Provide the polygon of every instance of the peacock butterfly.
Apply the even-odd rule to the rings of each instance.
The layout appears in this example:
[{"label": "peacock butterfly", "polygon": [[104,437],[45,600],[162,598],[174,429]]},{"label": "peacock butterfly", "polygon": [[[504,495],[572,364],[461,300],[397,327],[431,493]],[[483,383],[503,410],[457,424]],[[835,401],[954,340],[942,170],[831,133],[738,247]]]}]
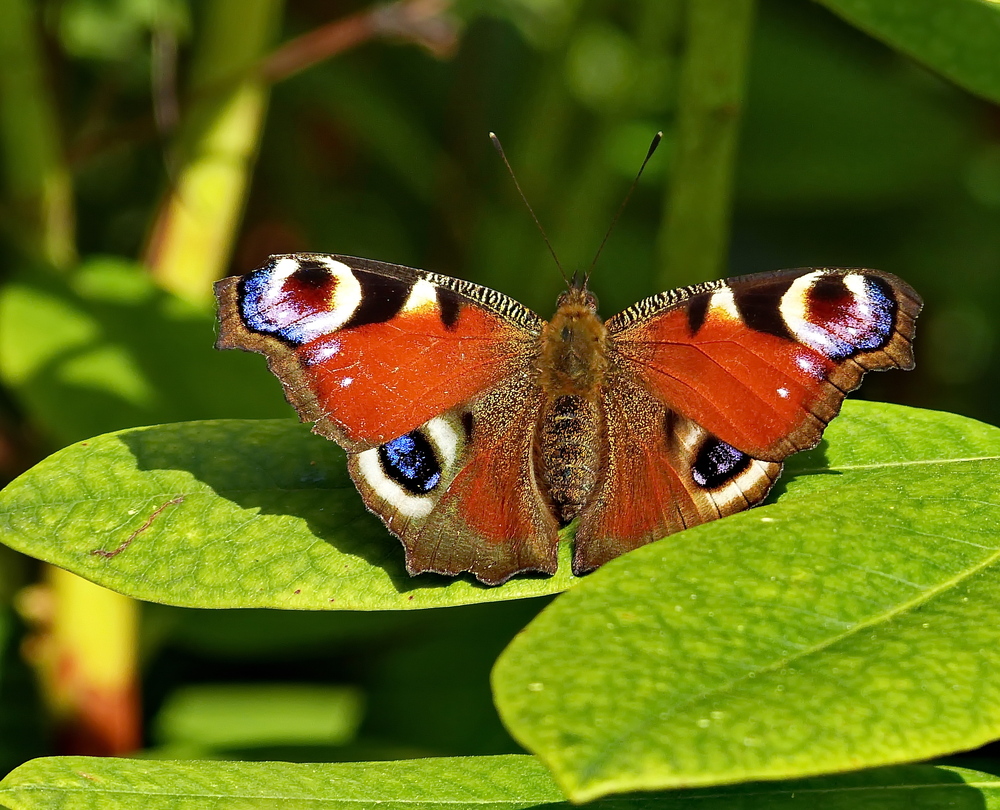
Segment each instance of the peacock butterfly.
[{"label": "peacock butterfly", "polygon": [[485,584],[498,584],[523,571],[556,572],[558,529],[576,520],[572,571],[579,576],[644,543],[760,503],[778,476],[786,456],[813,446],[867,370],[912,369],[912,337],[922,301],[909,285],[889,273],[856,269],[796,269],[705,283],[654,295],[602,322],[586,281],[569,283],[548,323],[506,295],[469,282],[412,268],[339,255],[299,254],[273,256],[261,269],[216,283],[222,325],[216,346],[264,353],[301,419],[346,448],[350,472],[365,503],[403,541],[408,572],[471,573]]}]

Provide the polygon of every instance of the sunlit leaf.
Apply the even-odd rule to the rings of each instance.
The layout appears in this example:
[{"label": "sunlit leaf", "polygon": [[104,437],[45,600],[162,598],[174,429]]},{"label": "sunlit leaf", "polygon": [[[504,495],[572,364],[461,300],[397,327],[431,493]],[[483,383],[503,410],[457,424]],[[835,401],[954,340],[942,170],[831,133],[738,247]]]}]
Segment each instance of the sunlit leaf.
[{"label": "sunlit leaf", "polygon": [[562,787],[577,801],[617,791],[796,777],[926,758],[979,745],[1000,735],[1000,656],[996,641],[1000,612],[1000,429],[951,415],[855,403],[850,412],[859,417],[831,424],[828,444],[795,459],[777,503],[679,534],[614,561],[548,608],[504,651],[494,672],[495,697],[503,719],[515,738],[549,764]]},{"label": "sunlit leaf", "polygon": [[[364,508],[346,472],[343,450],[293,421],[222,421],[173,424],[129,430],[77,443],[48,458],[13,483],[0,496],[0,539],[8,545],[134,597],[176,605],[210,607],[276,607],[306,609],[392,609],[445,606],[557,593],[578,581],[568,571],[568,546],[562,545],[560,573],[550,578],[518,577],[500,587],[484,587],[468,577],[407,576],[400,544]],[[979,431],[988,445],[993,429],[948,415],[857,402],[829,429],[833,471],[823,459],[824,446],[789,465],[793,473],[807,463],[828,474],[790,477],[781,485],[783,512],[823,532],[823,515],[836,526],[862,500],[878,507],[880,492],[850,489],[852,479],[835,460],[866,452],[894,487],[905,486],[895,444],[887,443],[885,426],[906,422],[906,432],[929,461],[942,458],[950,430]],[[686,547],[696,537],[728,537],[739,530],[728,519],[699,528],[699,535],[681,534],[655,547],[661,552]],[[922,465],[937,474],[953,472],[949,465]],[[764,512],[754,511],[742,519],[759,521]]]},{"label": "sunlit leaf", "polygon": [[520,578],[501,588],[487,588],[468,578],[451,579],[432,575],[410,577],[404,569],[402,547],[364,507],[348,475],[343,450],[291,420],[261,421],[222,420],[157,426],[104,435],[63,449],[8,486],[0,497],[0,539],[19,550],[71,570],[102,585],[142,599],[192,607],[277,607],[303,609],[389,609],[431,607],[529,596],[565,590],[572,577],[567,571],[548,579]]},{"label": "sunlit leaf", "polygon": [[[0,781],[0,801],[11,810],[135,810],[174,810],[181,807],[202,810],[281,810],[304,807],[313,810],[355,810],[374,806],[384,810],[569,810],[573,805],[565,801],[546,770],[527,755],[354,763],[320,764],[205,762],[169,762],[79,757],[56,757],[30,761]],[[989,774],[952,767],[907,766],[808,780],[616,797],[587,805],[598,810],[784,810],[807,806],[816,810],[907,810],[914,807],[989,810],[1000,806],[1000,779]]]},{"label": "sunlit leaf", "polygon": [[988,99],[1000,102],[1000,61],[996,58],[1000,49],[1000,4],[992,0],[818,0],[824,5],[856,26],[922,62],[962,86]]}]

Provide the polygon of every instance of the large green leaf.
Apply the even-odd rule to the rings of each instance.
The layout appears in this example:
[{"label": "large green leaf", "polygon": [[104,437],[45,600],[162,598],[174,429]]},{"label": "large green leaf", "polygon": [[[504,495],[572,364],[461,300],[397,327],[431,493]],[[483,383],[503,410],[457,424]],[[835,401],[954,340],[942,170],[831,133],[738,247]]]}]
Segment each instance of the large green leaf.
[{"label": "large green leaf", "polygon": [[[560,572],[552,578],[517,578],[499,588],[486,588],[467,578],[406,575],[400,546],[362,506],[346,472],[342,450],[291,421],[228,421],[164,425],[109,434],[65,448],[20,477],[0,495],[0,539],[8,545],[134,597],[177,605],[208,607],[274,607],[308,609],[397,609],[453,605],[556,593],[573,584],[564,543]],[[830,446],[845,459],[854,451],[868,453],[873,463],[901,487],[895,445],[886,444],[884,425],[905,424],[911,441],[932,460],[954,431],[979,431],[988,445],[995,432],[954,416],[854,402],[830,430]],[[835,524],[868,493],[848,489],[844,474],[798,476],[788,484],[782,512],[823,531],[823,514]],[[698,537],[728,537],[741,526],[725,520],[700,528]],[[794,471],[809,463],[828,473],[822,453],[815,452],[790,465]],[[655,547],[660,551],[686,547],[691,536],[685,533]],[[743,516],[759,522],[760,511]]]},{"label": "large green leaf", "polygon": [[538,595],[566,589],[572,578],[566,565],[555,578],[520,578],[501,588],[487,588],[467,578],[452,579],[433,575],[411,577],[404,571],[402,547],[363,506],[347,474],[344,453],[336,444],[310,433],[308,427],[288,420],[260,421],[223,420],[164,425],[109,434],[63,448],[8,486],[0,496],[0,539],[16,549],[68,569],[109,588],[146,600],[195,607],[274,607],[304,609],[391,609],[431,607]]},{"label": "large green leaf", "polygon": [[994,0],[817,0],[857,27],[910,55],[962,86],[988,99],[1000,101],[1000,15],[1000,5]]},{"label": "large green leaf", "polygon": [[612,562],[544,611],[503,653],[494,671],[495,700],[514,737],[549,764],[566,793],[578,801],[617,791],[795,777],[924,758],[981,744],[1000,735],[1000,496],[1000,430],[958,416],[856,403],[850,412],[862,418],[838,421],[829,428],[829,443],[794,460],[777,503],[671,537]]},{"label": "large green leaf", "polygon": [[[513,810],[570,808],[549,775],[535,759],[525,756],[492,757],[325,764],[202,762],[166,762],[80,757],[57,757],[33,760],[13,771],[0,784],[0,801],[11,810],[135,810],[250,810],[286,809],[341,810],[376,807],[384,810]],[[915,807],[961,810],[992,810],[1000,806],[1000,779],[989,774],[951,767],[908,766],[793,782],[617,797],[588,805],[601,810],[778,810],[807,806],[824,810],[902,810]]]}]

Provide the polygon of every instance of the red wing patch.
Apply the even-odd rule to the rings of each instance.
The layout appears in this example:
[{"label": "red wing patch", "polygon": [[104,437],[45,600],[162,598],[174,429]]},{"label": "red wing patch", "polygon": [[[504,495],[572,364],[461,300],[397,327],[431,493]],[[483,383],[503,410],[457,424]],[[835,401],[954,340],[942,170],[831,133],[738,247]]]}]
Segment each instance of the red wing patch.
[{"label": "red wing patch", "polygon": [[603,401],[606,428],[601,467],[601,480],[581,514],[575,541],[573,571],[581,575],[626,552],[679,531],[752,506],[764,498],[780,472],[781,464],[757,461],[711,435],[690,420],[670,411],[634,381],[622,376],[607,387]]}]

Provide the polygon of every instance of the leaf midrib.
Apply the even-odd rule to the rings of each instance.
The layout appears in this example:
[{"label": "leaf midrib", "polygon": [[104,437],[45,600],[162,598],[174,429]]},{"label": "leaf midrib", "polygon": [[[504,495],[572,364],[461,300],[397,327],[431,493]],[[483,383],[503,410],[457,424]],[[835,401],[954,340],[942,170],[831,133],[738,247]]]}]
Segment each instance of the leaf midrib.
[{"label": "leaf midrib", "polygon": [[820,474],[832,472],[900,467],[941,464],[960,464],[983,461],[1000,461],[1000,455],[968,457],[949,459],[925,459],[864,464],[843,465],[822,467],[797,468],[787,471],[794,475],[809,474]]}]

